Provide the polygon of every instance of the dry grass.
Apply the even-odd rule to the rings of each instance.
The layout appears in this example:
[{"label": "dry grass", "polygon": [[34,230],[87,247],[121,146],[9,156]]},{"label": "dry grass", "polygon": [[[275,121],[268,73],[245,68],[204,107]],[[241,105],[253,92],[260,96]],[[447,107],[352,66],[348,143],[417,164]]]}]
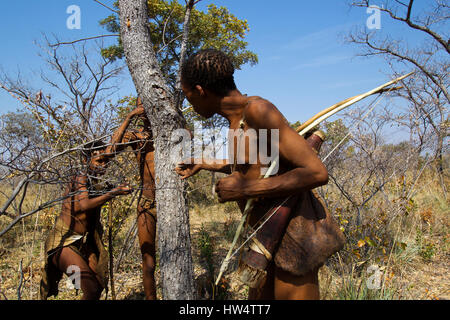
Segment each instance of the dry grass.
[{"label": "dry grass", "polygon": [[[424,176],[424,180],[413,199],[413,204],[408,207],[395,206],[382,208],[380,199],[373,199],[374,206],[366,209],[364,222],[371,225],[367,230],[357,229],[350,220],[354,212],[347,210],[332,213],[341,215],[338,219],[345,229],[348,240],[346,247],[339,254],[332,257],[319,273],[322,299],[450,299],[449,264],[449,201],[444,199],[439,183],[428,183],[432,177]],[[227,252],[240,217],[239,211],[235,203],[219,204],[205,194],[200,198],[197,193],[190,211],[192,249],[198,297],[204,299],[237,299],[247,299],[248,288],[238,281],[233,271],[236,266],[236,258],[228,270],[220,287],[213,291],[212,283]],[[59,209],[55,207],[41,212],[22,221],[0,239],[0,299],[17,299],[20,284],[20,299],[38,299],[40,271],[43,261],[43,244],[48,230]],[[141,257],[136,239],[114,275],[117,299],[144,299],[141,275]],[[124,219],[114,243],[114,253],[116,261],[125,240],[127,232],[135,222],[134,203],[128,216],[122,212]],[[56,299],[61,300],[79,299],[82,295],[69,288],[64,277],[60,284],[60,293]],[[367,284],[373,274],[370,267],[378,264],[381,276],[380,289],[368,289]],[[36,194],[26,201],[25,207],[32,208],[36,203]],[[3,215],[0,220],[2,230],[11,220]],[[369,235],[373,243],[367,241],[359,248],[358,241]],[[402,208],[401,212],[393,218],[393,209]],[[157,284],[159,287],[159,275],[157,266]],[[54,193],[47,193],[45,197],[49,197]],[[200,183],[208,184],[203,179]],[[107,298],[104,292],[102,298]]]}]

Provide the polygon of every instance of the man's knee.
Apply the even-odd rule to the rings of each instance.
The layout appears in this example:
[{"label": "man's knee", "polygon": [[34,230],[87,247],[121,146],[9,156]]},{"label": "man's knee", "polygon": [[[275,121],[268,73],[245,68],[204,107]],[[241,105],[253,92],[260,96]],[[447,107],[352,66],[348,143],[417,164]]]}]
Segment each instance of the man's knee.
[{"label": "man's knee", "polygon": [[94,287],[85,288],[83,291],[83,300],[99,300],[101,296],[103,289],[100,285],[98,285]]},{"label": "man's knee", "polygon": [[155,259],[152,255],[145,253],[143,254],[142,255],[142,264],[144,273],[146,273],[152,275],[154,274],[156,265],[155,263]]},{"label": "man's knee", "polygon": [[146,240],[148,241],[144,241],[140,244],[140,248],[141,254],[143,259],[153,259],[154,261],[154,255],[155,257],[156,250],[155,246],[154,241],[150,241]]},{"label": "man's knee", "polygon": [[85,300],[99,300],[102,292],[103,288],[99,282],[96,278],[95,275],[90,275],[87,277],[82,277],[81,282],[81,289],[83,293],[83,295],[82,299]]},{"label": "man's knee", "polygon": [[90,269],[86,268],[81,270],[81,289],[83,293],[83,300],[99,300],[104,287],[101,284],[99,276]]}]

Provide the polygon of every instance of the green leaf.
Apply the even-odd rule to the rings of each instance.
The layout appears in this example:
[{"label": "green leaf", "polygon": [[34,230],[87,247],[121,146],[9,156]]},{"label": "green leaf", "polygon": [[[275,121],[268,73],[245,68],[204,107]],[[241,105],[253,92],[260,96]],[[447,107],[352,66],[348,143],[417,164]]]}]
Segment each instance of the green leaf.
[{"label": "green leaf", "polygon": [[369,246],[373,247],[377,245],[368,237],[365,237],[365,240]]}]

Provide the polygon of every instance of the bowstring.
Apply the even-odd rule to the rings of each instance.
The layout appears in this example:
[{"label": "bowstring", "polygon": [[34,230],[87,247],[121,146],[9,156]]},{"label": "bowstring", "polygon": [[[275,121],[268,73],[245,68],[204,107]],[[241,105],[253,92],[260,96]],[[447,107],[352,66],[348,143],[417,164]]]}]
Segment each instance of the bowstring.
[{"label": "bowstring", "polygon": [[[382,92],[374,101],[369,104],[370,109],[368,110],[364,116],[360,120],[355,123],[357,124],[350,126],[352,127],[357,126],[366,119],[375,108],[383,99],[384,97]],[[352,134],[351,130],[350,129],[349,131],[344,137],[327,155],[321,162],[325,162],[334,151]],[[386,96],[387,94],[388,96],[393,88],[390,89],[390,90],[386,92]],[[375,104],[372,106],[370,105]]]}]

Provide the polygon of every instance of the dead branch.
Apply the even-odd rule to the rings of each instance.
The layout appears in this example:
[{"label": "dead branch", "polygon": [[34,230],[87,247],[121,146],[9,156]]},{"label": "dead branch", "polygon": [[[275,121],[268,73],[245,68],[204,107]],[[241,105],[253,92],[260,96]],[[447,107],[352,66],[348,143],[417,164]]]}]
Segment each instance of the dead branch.
[{"label": "dead branch", "polygon": [[[386,13],[394,20],[406,23],[410,27],[414,29],[425,33],[429,35],[434,39],[450,54],[450,43],[442,36],[435,31],[430,28],[431,22],[428,18],[421,26],[417,23],[413,22],[411,17],[414,1],[415,0],[409,0],[409,3],[407,4],[397,1],[396,2],[407,9],[404,17],[397,14],[395,8],[388,6],[388,1],[385,1],[384,5],[379,10]],[[365,1],[353,2],[352,5],[358,7],[363,7],[368,8],[370,5],[368,0],[363,0]],[[438,6],[435,11],[440,12],[443,7],[444,9],[446,5],[438,3]],[[440,20],[444,20],[449,17],[443,17],[437,20],[433,20],[434,23]]]},{"label": "dead branch", "polygon": [[21,259],[19,266],[19,271],[20,275],[19,284],[17,290],[17,296],[18,300],[21,300],[21,296],[22,290],[21,290],[23,282],[23,274],[22,265],[23,259]]},{"label": "dead branch", "polygon": [[101,2],[97,0],[94,0],[95,2],[108,9],[112,11],[113,12],[117,13],[117,14],[120,12],[114,9],[109,6],[108,6]]},{"label": "dead branch", "polygon": [[186,54],[188,41],[189,31],[189,27],[191,16],[191,12],[194,6],[198,1],[190,0],[188,2],[186,1],[186,10],[184,19],[183,30],[183,35],[181,43],[180,54],[179,65],[176,83],[175,88],[175,104],[177,109],[181,109],[184,98],[183,92],[181,88],[181,74],[182,68],[186,59]]},{"label": "dead branch", "polygon": [[103,35],[95,36],[79,39],[73,41],[65,42],[59,42],[52,44],[50,44],[50,47],[57,47],[63,45],[72,45],[79,42],[92,40],[101,38],[110,37],[118,37],[121,35],[117,34],[107,34]]}]

